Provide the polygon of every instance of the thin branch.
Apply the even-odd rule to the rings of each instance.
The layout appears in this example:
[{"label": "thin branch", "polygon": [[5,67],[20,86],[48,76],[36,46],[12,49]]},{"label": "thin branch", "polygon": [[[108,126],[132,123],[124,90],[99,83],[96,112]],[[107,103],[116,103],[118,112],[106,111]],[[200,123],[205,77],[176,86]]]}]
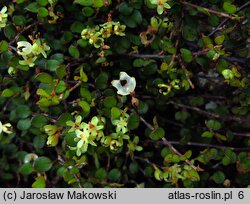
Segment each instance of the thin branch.
[{"label": "thin branch", "polygon": [[177,103],[173,101],[169,101],[168,104],[172,104],[178,107],[187,109],[195,111],[200,114],[211,118],[221,119],[223,121],[235,121],[240,123],[245,122],[250,122],[250,119],[242,118],[244,117],[230,116],[224,116],[214,113],[206,111],[203,110],[197,107],[195,107],[187,105]]},{"label": "thin branch", "polygon": [[150,165],[155,169],[157,169],[157,165],[155,163],[151,162],[146,158],[142,158],[137,156],[133,156],[134,158],[134,159],[142,161],[148,164],[149,165]]},{"label": "thin branch", "polygon": [[129,56],[139,58],[143,58],[147,59],[146,58],[152,59],[156,58],[154,59],[163,59],[167,56],[163,55],[157,54],[144,54],[134,53],[132,54],[127,55]]},{"label": "thin branch", "polygon": [[[162,140],[163,143],[167,146],[176,154],[181,157],[184,155],[180,153],[165,137],[163,137]],[[156,129],[141,116],[139,116],[141,121],[150,129],[153,131]],[[194,164],[192,164],[192,162],[187,159],[184,161],[191,167],[195,170],[197,171],[201,171],[202,170],[198,167],[194,166]]]},{"label": "thin branch", "polygon": [[216,15],[223,16],[221,17],[225,17],[232,20],[236,19],[236,17],[230,14],[225,13],[221,12],[206,8],[200,6],[187,2],[181,2],[182,4],[190,6],[198,9],[203,10],[207,12],[212,13]]},{"label": "thin branch", "polygon": [[[188,142],[184,144],[178,141],[169,141],[169,143],[171,143],[173,145],[190,146],[203,147],[210,148],[223,149],[221,150],[232,149],[230,150],[238,152],[245,151],[250,151],[250,147],[234,147],[218,145],[211,144],[207,144],[195,142]],[[164,142],[162,141],[158,141],[155,143],[160,144],[164,144]],[[147,143],[154,143],[156,142],[152,141],[148,140]]]},{"label": "thin branch", "polygon": [[71,87],[69,91],[71,92],[81,85],[82,83],[82,81],[78,81],[77,85],[76,83],[73,87]]},{"label": "thin branch", "polygon": [[55,84],[51,93],[52,98],[55,94],[56,89],[60,81],[58,78],[56,81],[56,84]]},{"label": "thin branch", "polygon": [[9,44],[9,46],[13,44],[18,40],[19,36],[28,30],[37,25],[40,25],[44,23],[41,22],[35,22],[35,23],[28,25],[30,26],[24,27],[24,29],[19,32],[13,39]]},{"label": "thin branch", "polygon": [[[230,19],[227,18],[225,19],[208,35],[210,37],[216,33],[217,31],[221,30],[221,29]],[[250,1],[246,2],[245,4],[238,8],[236,12],[234,13],[236,14],[246,8],[250,6]]]},{"label": "thin branch", "polygon": [[189,84],[193,90],[195,87],[190,78],[189,73],[189,72],[186,67],[181,57],[178,57],[178,59],[182,69],[184,70],[186,78],[189,83]]}]

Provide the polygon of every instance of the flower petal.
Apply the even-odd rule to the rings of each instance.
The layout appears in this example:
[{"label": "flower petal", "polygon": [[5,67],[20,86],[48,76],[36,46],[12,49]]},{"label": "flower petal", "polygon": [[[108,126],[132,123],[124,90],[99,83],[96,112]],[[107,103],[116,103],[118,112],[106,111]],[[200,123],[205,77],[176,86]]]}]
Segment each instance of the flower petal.
[{"label": "flower petal", "polygon": [[111,82],[112,86],[113,86],[119,90],[121,87],[122,89],[122,86],[120,82],[120,80],[114,80]]}]

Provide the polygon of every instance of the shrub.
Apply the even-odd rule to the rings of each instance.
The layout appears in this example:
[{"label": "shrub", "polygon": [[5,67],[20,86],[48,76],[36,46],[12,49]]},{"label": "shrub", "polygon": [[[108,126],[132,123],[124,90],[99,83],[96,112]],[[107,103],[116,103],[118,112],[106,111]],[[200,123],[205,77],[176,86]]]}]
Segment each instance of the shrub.
[{"label": "shrub", "polygon": [[95,0],[2,0],[0,4],[0,133],[0,186],[5,187],[242,187],[247,187],[250,182],[250,155],[249,110],[250,100],[249,71],[249,1],[219,0],[206,0],[201,2],[176,0],[131,0],[127,1]]}]

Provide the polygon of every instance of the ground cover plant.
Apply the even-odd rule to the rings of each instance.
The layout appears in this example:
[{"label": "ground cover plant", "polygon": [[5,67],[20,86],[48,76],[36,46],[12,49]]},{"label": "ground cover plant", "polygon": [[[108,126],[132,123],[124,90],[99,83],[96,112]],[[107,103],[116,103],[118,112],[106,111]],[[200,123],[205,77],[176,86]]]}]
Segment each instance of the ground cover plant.
[{"label": "ground cover plant", "polygon": [[250,2],[246,0],[206,0],[202,1],[184,0],[130,0],[126,1],[96,0],[1,0],[0,5],[0,187],[248,187],[250,183],[250,121],[249,48]]}]

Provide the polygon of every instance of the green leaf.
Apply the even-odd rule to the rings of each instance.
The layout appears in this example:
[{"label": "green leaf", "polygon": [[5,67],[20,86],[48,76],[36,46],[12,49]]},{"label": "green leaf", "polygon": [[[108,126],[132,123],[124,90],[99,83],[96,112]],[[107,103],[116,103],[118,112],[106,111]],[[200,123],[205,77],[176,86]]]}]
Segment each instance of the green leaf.
[{"label": "green leaf", "polygon": [[48,0],[37,0],[38,4],[42,6],[46,6],[48,4]]},{"label": "green leaf", "polygon": [[133,63],[133,66],[136,67],[142,67],[144,65],[145,61],[146,60],[140,59],[135,59]]},{"label": "green leaf", "polygon": [[224,182],[225,178],[225,176],[223,172],[221,171],[217,171],[217,172],[213,174],[211,178],[212,178],[212,179],[215,183],[220,184]]},{"label": "green leaf", "polygon": [[75,4],[79,4],[83,6],[92,6],[94,2],[94,0],[75,0],[74,3]]},{"label": "green leaf", "polygon": [[31,126],[31,124],[30,119],[22,119],[24,120],[19,120],[17,124],[17,128],[20,130],[25,131],[23,130],[28,130]]},{"label": "green leaf", "polygon": [[16,16],[15,17],[14,15],[13,20],[15,24],[16,25],[20,26],[24,25],[26,21],[25,17],[24,17],[20,15]]},{"label": "green leaf", "polygon": [[230,149],[228,149],[225,151],[225,155],[222,160],[222,164],[225,166],[226,166],[232,163],[235,163],[237,159],[237,155]]},{"label": "green leaf", "polygon": [[208,138],[212,138],[214,135],[214,133],[212,132],[206,131],[204,132],[203,132],[201,136],[204,137]]},{"label": "green leaf", "polygon": [[32,2],[34,3],[29,4],[25,9],[33,13],[37,13],[39,8],[39,4],[38,6],[37,2]]},{"label": "green leaf", "polygon": [[90,105],[85,101],[80,101],[78,104],[83,110],[85,113],[89,113],[90,111]]},{"label": "green leaf", "polygon": [[43,72],[41,72],[35,76],[35,79],[41,82],[41,83],[50,84],[53,82],[53,79],[51,75],[47,73]]},{"label": "green leaf", "polygon": [[108,78],[108,74],[104,72],[100,73],[97,77],[95,82],[95,86],[97,89],[101,89],[102,90],[106,88],[107,86]]},{"label": "green leaf", "polygon": [[4,89],[1,95],[3,97],[8,98],[14,95],[14,92],[10,89]]},{"label": "green leaf", "polygon": [[190,50],[183,48],[181,49],[180,49],[182,56],[183,60],[188,63],[192,61],[193,57],[192,52]]},{"label": "green leaf", "polygon": [[109,180],[114,181],[112,182],[118,181],[121,176],[121,173],[119,169],[115,168],[111,170],[108,175]]},{"label": "green leaf", "polygon": [[48,16],[49,14],[48,10],[46,8],[42,7],[38,9],[38,17],[43,18]]},{"label": "green leaf", "polygon": [[60,65],[56,70],[56,75],[57,75],[59,79],[63,79],[67,74],[66,70],[66,66],[64,65]]},{"label": "green leaf", "polygon": [[102,180],[106,179],[107,175],[107,173],[105,169],[103,168],[99,168],[95,173],[95,178],[101,180]]},{"label": "green leaf", "polygon": [[23,175],[28,175],[32,173],[33,169],[32,164],[30,163],[26,163],[24,164],[20,167],[19,172]]},{"label": "green leaf", "polygon": [[111,110],[111,116],[114,120],[115,119],[119,118],[121,113],[120,114],[120,109],[116,107],[112,107]]},{"label": "green leaf", "polygon": [[196,28],[188,25],[184,25],[182,30],[182,34],[184,38],[185,39],[189,41],[195,41],[197,38],[197,32]]},{"label": "green leaf", "polygon": [[38,176],[40,177],[37,177],[35,181],[32,185],[32,188],[45,188],[46,186],[45,180],[43,176]]},{"label": "green leaf", "polygon": [[93,7],[98,8],[100,8],[104,6],[104,1],[102,0],[94,0],[93,5]]},{"label": "green leaf", "polygon": [[87,17],[89,17],[93,15],[95,11],[94,10],[93,8],[89,7],[84,7],[82,10],[83,15]]},{"label": "green leaf", "polygon": [[39,171],[40,172],[45,172],[51,169],[52,165],[52,163],[50,159],[46,157],[42,156],[38,158],[34,161],[34,166],[35,170]]},{"label": "green leaf", "polygon": [[81,79],[83,82],[87,82],[88,81],[88,77],[85,72],[84,73],[82,66],[80,70],[80,75]]},{"label": "green leaf", "polygon": [[130,173],[132,174],[136,174],[138,172],[139,168],[138,164],[136,162],[132,162],[131,164],[130,162],[129,169]]},{"label": "green leaf", "polygon": [[223,4],[223,8],[227,13],[232,14],[236,12],[237,11],[237,7],[229,2],[224,2]]},{"label": "green leaf", "polygon": [[84,28],[84,26],[81,22],[77,21],[75,21],[71,26],[70,28],[72,32],[79,33],[81,33]]},{"label": "green leaf", "polygon": [[28,117],[31,113],[30,107],[25,105],[19,105],[16,110],[16,115],[17,113],[18,118],[22,118],[23,119]]},{"label": "green leaf", "polygon": [[3,40],[2,40],[0,44],[0,53],[1,53],[8,50],[8,45],[7,41]]},{"label": "green leaf", "polygon": [[208,120],[206,123],[207,127],[214,130],[220,130],[222,126],[220,122],[216,120]]},{"label": "green leaf", "polygon": [[134,113],[130,114],[128,121],[128,125],[127,126],[129,130],[133,130],[139,127],[140,121],[140,119],[138,115]]},{"label": "green leaf", "polygon": [[108,96],[110,97],[106,97],[103,102],[104,106],[107,108],[111,108],[115,106],[117,102],[116,98],[112,96]]},{"label": "green leaf", "polygon": [[86,99],[86,101],[90,103],[92,99],[91,93],[90,93],[88,89],[84,88],[81,88],[80,91],[80,95],[81,97]]},{"label": "green leaf", "polygon": [[215,39],[215,43],[218,45],[224,44],[223,43],[225,39],[225,35],[220,35],[221,36],[217,36]]},{"label": "green leaf", "polygon": [[73,58],[78,59],[80,55],[80,54],[79,50],[77,49],[78,48],[72,45],[69,47],[69,53]]},{"label": "green leaf", "polygon": [[149,136],[150,136],[151,139],[155,141],[159,140],[164,137],[165,133],[165,132],[163,128],[157,128],[157,129],[151,132]]},{"label": "green leaf", "polygon": [[188,112],[184,111],[179,111],[175,113],[175,119],[183,122],[188,118]]},{"label": "green leaf", "polygon": [[33,140],[33,144],[36,149],[39,149],[43,148],[46,142],[46,138],[45,137],[41,135],[37,135]]},{"label": "green leaf", "polygon": [[52,71],[56,71],[60,64],[61,63],[57,60],[51,59],[52,60],[47,60],[47,63],[46,63],[48,70]]},{"label": "green leaf", "polygon": [[119,12],[124,15],[128,16],[129,14],[130,16],[133,11],[133,8],[128,6],[129,5],[125,2],[122,2],[119,6]]}]

